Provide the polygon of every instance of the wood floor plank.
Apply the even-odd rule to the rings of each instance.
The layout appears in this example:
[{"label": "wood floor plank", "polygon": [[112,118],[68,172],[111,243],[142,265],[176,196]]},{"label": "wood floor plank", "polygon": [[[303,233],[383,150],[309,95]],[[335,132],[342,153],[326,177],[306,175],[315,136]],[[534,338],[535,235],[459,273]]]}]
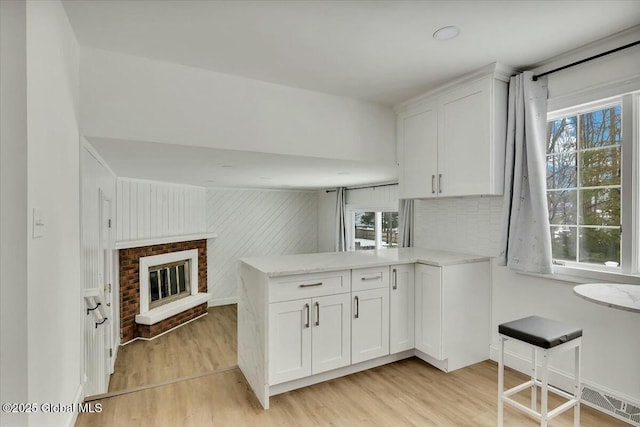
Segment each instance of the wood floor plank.
[{"label": "wood floor plank", "polygon": [[[81,414],[76,425],[80,427],[89,426],[158,426],[380,426],[496,426],[497,365],[490,360],[449,374],[443,373],[416,358],[412,358],[272,397],[270,410],[263,411],[238,368],[217,374],[134,393],[102,400],[103,413]],[[624,422],[583,406],[582,411],[582,427],[627,426]],[[537,426],[536,421],[510,408],[505,406],[505,426]],[[551,422],[551,426],[572,426],[573,416],[571,410]],[[505,377],[508,387],[525,379],[521,374],[508,370]],[[551,405],[560,404],[560,399],[552,398]],[[522,401],[526,403],[528,396],[523,392]]]}]

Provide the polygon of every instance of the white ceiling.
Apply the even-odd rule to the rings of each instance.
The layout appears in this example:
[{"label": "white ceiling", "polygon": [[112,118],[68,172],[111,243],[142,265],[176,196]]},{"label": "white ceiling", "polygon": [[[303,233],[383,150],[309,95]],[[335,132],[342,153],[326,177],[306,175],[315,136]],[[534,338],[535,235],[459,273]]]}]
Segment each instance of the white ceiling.
[{"label": "white ceiling", "polygon": [[354,186],[371,183],[392,182],[397,180],[397,166],[362,163],[339,160],[209,148],[138,141],[129,141],[100,138],[89,138],[90,142],[118,176],[211,187],[289,188],[296,189],[330,188],[341,186]]},{"label": "white ceiling", "polygon": [[[255,79],[389,105],[408,99],[441,83],[496,61],[518,68],[530,67],[550,58],[640,23],[640,1],[285,1],[239,1],[65,0],[64,6],[81,45],[177,63]],[[211,150],[207,152],[169,146],[151,149],[145,142],[93,141],[99,151],[116,171],[127,176],[211,185],[319,187],[396,180],[398,172],[388,170],[389,166],[376,166],[326,160]],[[153,150],[156,163],[165,164],[182,158],[183,179],[172,170],[151,169],[145,177],[134,163]],[[447,42],[433,40],[432,34],[438,27],[456,24],[463,31],[458,38]],[[237,164],[237,169],[220,171],[199,163],[204,158]],[[352,175],[337,175],[349,171]]]}]

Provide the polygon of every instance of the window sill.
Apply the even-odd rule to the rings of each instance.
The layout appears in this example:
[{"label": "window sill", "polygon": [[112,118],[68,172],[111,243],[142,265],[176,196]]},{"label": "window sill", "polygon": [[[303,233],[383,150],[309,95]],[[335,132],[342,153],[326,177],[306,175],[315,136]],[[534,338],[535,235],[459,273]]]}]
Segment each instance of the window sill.
[{"label": "window sill", "polygon": [[581,284],[599,282],[607,282],[627,284],[640,284],[640,275],[631,274],[614,271],[592,270],[583,268],[563,266],[553,265],[554,274],[543,274],[523,272],[517,272],[520,274],[548,279],[558,281]]},{"label": "window sill", "polygon": [[197,294],[186,297],[169,303],[135,316],[135,321],[137,324],[148,325],[152,325],[189,309],[209,301],[211,294],[207,293],[197,293]]}]

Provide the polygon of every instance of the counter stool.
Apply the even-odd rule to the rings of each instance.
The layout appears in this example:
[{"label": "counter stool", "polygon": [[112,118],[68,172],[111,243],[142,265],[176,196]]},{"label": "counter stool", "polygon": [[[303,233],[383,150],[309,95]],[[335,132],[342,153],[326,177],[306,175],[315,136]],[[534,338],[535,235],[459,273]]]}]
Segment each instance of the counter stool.
[{"label": "counter stool", "polygon": [[[580,423],[580,360],[582,329],[549,319],[537,316],[532,316],[501,324],[498,328],[500,346],[498,376],[498,427],[503,427],[503,404],[506,403],[526,413],[540,421],[541,427],[546,427],[548,421],[572,407],[574,408],[574,427],[578,427]],[[504,352],[506,340],[513,340],[530,346],[532,350],[531,380],[504,391]],[[573,395],[548,384],[548,361],[549,357],[559,352],[574,348],[575,356],[574,386]],[[529,387],[531,388],[531,408],[515,401],[509,397]],[[569,400],[549,412],[548,409],[548,390]],[[537,366],[537,350],[542,351],[542,365],[541,379],[538,379]],[[541,405],[540,412],[536,411],[538,386],[541,386]]]}]

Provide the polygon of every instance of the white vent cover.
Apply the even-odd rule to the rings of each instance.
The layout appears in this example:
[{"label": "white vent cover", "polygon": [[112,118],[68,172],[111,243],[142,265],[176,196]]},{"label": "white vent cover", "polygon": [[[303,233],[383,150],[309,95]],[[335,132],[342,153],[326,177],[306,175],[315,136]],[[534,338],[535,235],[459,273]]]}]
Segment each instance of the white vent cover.
[{"label": "white vent cover", "polygon": [[583,385],[582,390],[581,402],[587,405],[627,422],[636,427],[640,427],[640,409],[639,405],[632,403],[611,395],[610,393],[595,389],[592,385]]}]

